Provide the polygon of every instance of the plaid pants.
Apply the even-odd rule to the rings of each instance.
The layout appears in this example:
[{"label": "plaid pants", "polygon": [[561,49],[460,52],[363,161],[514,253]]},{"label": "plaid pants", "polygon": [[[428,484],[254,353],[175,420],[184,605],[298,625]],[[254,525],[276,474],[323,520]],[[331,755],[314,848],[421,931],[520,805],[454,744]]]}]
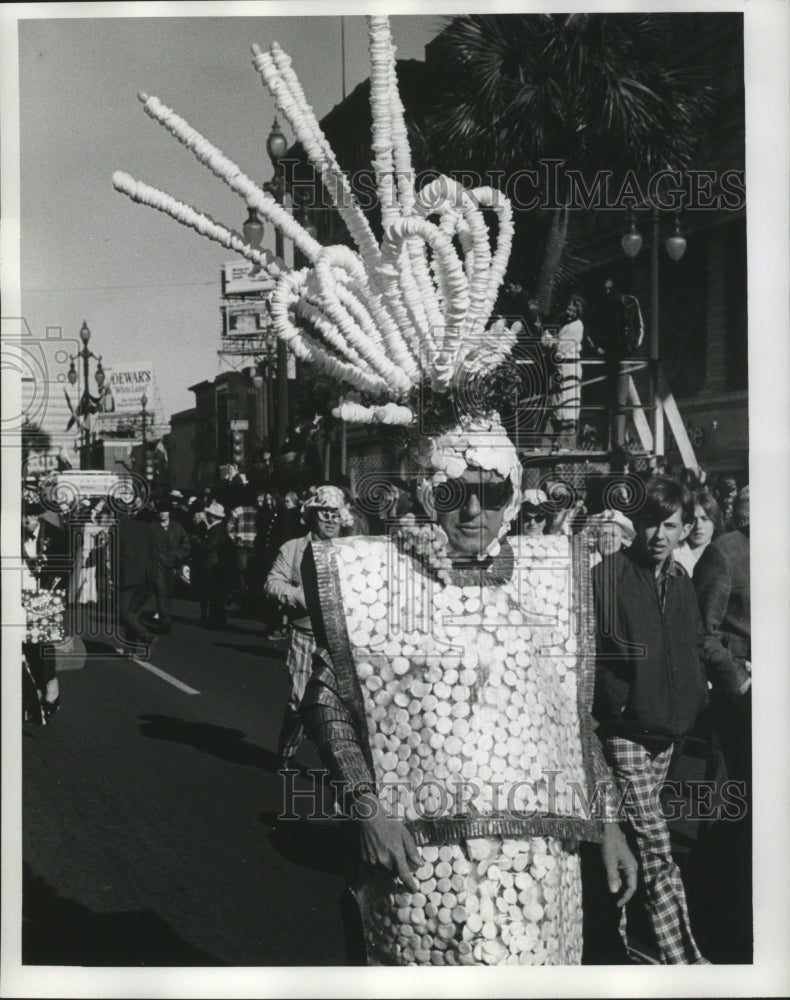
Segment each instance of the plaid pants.
[{"label": "plaid pants", "polygon": [[304,732],[299,713],[299,707],[312,671],[312,655],[316,647],[312,633],[304,632],[292,627],[286,664],[291,680],[291,689],[283,720],[278,743],[278,751],[280,758],[293,758],[304,737]]},{"label": "plaid pants", "polygon": [[[691,930],[681,873],[672,858],[669,829],[661,810],[658,788],[666,778],[673,750],[672,746],[655,754],[639,744],[623,738],[614,736],[603,739],[604,751],[622,799],[622,812],[633,833],[633,845],[640,868],[640,889],[646,904],[646,912],[655,937],[661,964],[698,964],[707,962],[699,952]],[[622,910],[620,931],[625,934],[625,909]]]}]

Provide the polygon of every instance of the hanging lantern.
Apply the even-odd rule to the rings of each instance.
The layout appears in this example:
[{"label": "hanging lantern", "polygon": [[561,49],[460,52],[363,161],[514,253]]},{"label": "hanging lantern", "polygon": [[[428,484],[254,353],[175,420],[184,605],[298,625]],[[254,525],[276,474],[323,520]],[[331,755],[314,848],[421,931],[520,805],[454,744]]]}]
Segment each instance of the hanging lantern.
[{"label": "hanging lantern", "polygon": [[275,117],[271,131],[267,139],[267,151],[271,161],[275,167],[287,152],[288,145],[287,140],[280,127],[277,118]]},{"label": "hanging lantern", "polygon": [[257,249],[261,244],[264,232],[264,226],[257,214],[256,210],[249,206],[248,211],[248,215],[243,225],[243,234],[246,242],[252,247]]},{"label": "hanging lantern", "polygon": [[642,237],[637,228],[634,219],[629,214],[630,220],[627,230],[621,235],[621,247],[626,256],[632,259],[636,257],[640,250],[643,242]]},{"label": "hanging lantern", "polygon": [[675,216],[674,230],[672,235],[668,237],[665,244],[667,252],[672,261],[677,262],[683,257],[687,245],[687,241],[681,230],[679,215]]}]

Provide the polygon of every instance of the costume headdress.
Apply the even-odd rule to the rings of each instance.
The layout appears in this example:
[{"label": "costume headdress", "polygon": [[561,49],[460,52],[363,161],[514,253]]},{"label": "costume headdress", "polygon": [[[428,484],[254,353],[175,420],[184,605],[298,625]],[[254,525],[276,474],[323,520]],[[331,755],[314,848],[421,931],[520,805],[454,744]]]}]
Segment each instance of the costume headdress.
[{"label": "costume headdress", "polygon": [[[277,279],[270,306],[276,335],[285,341],[296,356],[347,388],[334,414],[346,422],[413,425],[427,394],[446,403],[444,429],[452,432],[422,447],[416,458],[436,475],[452,477],[461,464],[496,470],[513,479],[516,494],[521,484],[518,460],[495,411],[474,404],[468,389],[496,369],[514,346],[519,327],[508,328],[502,319],[487,327],[506,268],[513,235],[512,211],[507,197],[489,186],[468,190],[447,176],[435,178],[417,192],[395,66],[395,52],[387,17],[368,17],[373,160],[383,233],[379,242],[357,201],[304,94],[286,53],[274,42],[267,53],[253,45],[253,63],[322,182],[357,247],[320,245],[275,199],[261,189],[228,158],[156,97],[140,94],[145,109],[266,220],[278,227],[310,264],[292,271],[265,251],[252,247],[242,236],[187,205],[119,171],[112,176],[115,187],[137,201],[152,206],[249,259]],[[485,209],[495,212],[498,222],[493,248],[490,241]]]},{"label": "costume headdress", "polygon": [[342,490],[338,487],[330,485],[323,485],[313,488],[310,495],[302,504],[302,513],[303,519],[311,509],[327,508],[334,509],[338,511],[341,524],[348,527],[353,525],[353,519]]}]

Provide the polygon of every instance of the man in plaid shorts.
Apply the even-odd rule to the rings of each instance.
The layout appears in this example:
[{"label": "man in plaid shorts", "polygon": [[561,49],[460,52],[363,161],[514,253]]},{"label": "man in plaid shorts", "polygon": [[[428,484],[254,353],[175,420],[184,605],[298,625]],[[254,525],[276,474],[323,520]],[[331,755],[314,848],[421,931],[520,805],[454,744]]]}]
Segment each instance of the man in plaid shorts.
[{"label": "man in plaid shorts", "polygon": [[342,525],[348,528],[353,523],[342,490],[332,485],[323,485],[316,488],[302,507],[302,518],[308,529],[307,534],[285,542],[278,551],[264,587],[265,595],[281,603],[288,615],[291,628],[290,644],[286,664],[291,680],[291,690],[285,712],[278,743],[278,752],[281,771],[292,767],[294,756],[303,739],[304,733],[298,709],[311,673],[313,653],[316,647],[310,620],[306,608],[301,576],[301,562],[306,547],[313,538],[327,540],[338,536]]},{"label": "man in plaid shorts", "polygon": [[692,935],[681,874],[671,855],[669,830],[658,799],[675,746],[692,729],[707,699],[707,686],[700,658],[701,622],[693,585],[685,570],[673,558],[673,550],[690,532],[694,518],[694,502],[688,490],[673,480],[657,476],[649,482],[642,507],[635,516],[636,540],[632,547],[605,557],[593,570],[597,623],[597,670],[593,713],[598,722],[605,754],[622,797],[621,806],[640,868],[640,890],[662,964],[705,964]]}]

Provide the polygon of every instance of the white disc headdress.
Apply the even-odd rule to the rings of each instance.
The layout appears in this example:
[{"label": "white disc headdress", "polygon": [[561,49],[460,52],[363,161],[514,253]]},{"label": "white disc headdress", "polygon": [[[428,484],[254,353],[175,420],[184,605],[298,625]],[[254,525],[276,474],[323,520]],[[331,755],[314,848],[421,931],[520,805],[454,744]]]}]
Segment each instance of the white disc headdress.
[{"label": "white disc headdress", "polygon": [[[500,320],[487,327],[508,261],[513,233],[512,209],[506,196],[491,187],[467,189],[443,175],[416,191],[403,108],[397,85],[394,48],[387,16],[368,16],[373,154],[383,236],[378,242],[341,169],[292,69],[290,57],[274,42],[267,53],[253,45],[253,63],[318,175],[356,245],[356,252],[344,245],[322,246],[276,201],[177,114],[154,97],[140,94],[146,114],[158,121],[255,210],[284,234],[310,263],[307,268],[291,270],[210,217],[119,170],[112,175],[115,188],[133,199],[155,208],[247,258],[277,279],[270,306],[275,332],[299,358],[339,383],[346,390],[333,414],[346,422],[412,425],[426,390],[433,398],[445,396],[458,425],[469,431],[496,435],[492,463],[474,462],[487,469],[503,466],[501,447],[507,439],[496,411],[465,413],[457,384],[471,369],[478,380],[496,369],[512,349],[519,329]],[[493,248],[484,209],[492,209],[499,221]],[[511,444],[506,464],[516,478],[517,457]],[[487,449],[477,447],[477,458],[483,460]]]}]

